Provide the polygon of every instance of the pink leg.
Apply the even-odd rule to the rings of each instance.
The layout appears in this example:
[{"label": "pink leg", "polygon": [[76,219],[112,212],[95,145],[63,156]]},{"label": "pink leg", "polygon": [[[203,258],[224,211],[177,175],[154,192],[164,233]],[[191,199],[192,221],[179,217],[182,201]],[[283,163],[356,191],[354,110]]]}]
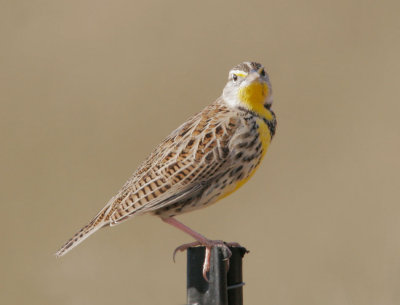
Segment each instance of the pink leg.
[{"label": "pink leg", "polygon": [[171,218],[161,219],[165,222],[188,234],[194,238],[196,240],[202,244],[205,245],[210,241],[202,235],[191,229],[185,225],[174,218],[173,217],[169,217]]},{"label": "pink leg", "polygon": [[165,222],[171,225],[188,234],[198,241],[196,242],[182,245],[176,248],[173,255],[175,261],[175,255],[177,251],[183,251],[190,247],[202,245],[206,247],[205,260],[203,264],[203,276],[206,281],[208,281],[206,273],[210,270],[210,263],[211,251],[212,247],[218,246],[227,248],[227,251],[229,255],[228,260],[229,265],[229,258],[232,254],[228,247],[229,246],[240,247],[239,243],[230,243],[226,244],[222,241],[216,240],[217,241],[207,239],[207,238],[193,230],[188,227],[171,216],[170,218],[162,219]]}]

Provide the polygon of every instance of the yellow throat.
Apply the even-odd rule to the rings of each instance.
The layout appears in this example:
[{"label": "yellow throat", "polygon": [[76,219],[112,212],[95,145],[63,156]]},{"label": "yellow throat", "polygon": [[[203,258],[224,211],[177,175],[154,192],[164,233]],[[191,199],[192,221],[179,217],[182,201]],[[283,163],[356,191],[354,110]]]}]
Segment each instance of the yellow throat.
[{"label": "yellow throat", "polygon": [[254,81],[247,86],[239,89],[238,95],[240,100],[249,110],[253,111],[271,121],[272,117],[270,112],[264,107],[264,103],[267,96],[269,92],[269,89],[266,83],[262,83],[257,81]]}]

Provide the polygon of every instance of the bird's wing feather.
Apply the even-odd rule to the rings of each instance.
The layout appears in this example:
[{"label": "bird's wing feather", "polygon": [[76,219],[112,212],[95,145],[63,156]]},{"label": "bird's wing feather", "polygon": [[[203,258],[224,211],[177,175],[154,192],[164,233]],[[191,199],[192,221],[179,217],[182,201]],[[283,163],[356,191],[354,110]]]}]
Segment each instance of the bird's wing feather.
[{"label": "bird's wing feather", "polygon": [[176,202],[194,194],[202,188],[201,184],[198,184],[181,190],[177,190],[176,193],[166,198],[163,196],[160,198],[158,198],[141,207],[137,207],[130,211],[129,208],[123,208],[123,202],[117,207],[111,215],[110,220],[110,225],[112,226],[120,223],[124,221],[131,216],[141,214],[145,212],[149,212],[151,211]]},{"label": "bird's wing feather", "polygon": [[133,215],[153,211],[194,195],[201,190],[210,180],[224,172],[232,166],[230,157],[230,140],[240,124],[240,120],[229,115],[229,109],[221,109],[221,105],[213,104],[206,108],[200,113],[194,116],[173,132],[161,143],[124,186],[117,197],[111,204],[108,217],[110,224],[114,225],[123,221]]}]

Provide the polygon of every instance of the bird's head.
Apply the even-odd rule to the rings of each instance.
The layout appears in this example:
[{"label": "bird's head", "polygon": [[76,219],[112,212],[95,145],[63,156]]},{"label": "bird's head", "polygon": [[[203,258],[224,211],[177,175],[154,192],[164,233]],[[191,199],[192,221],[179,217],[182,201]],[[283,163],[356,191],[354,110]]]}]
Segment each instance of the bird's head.
[{"label": "bird's head", "polygon": [[223,94],[222,97],[227,104],[232,107],[241,107],[265,116],[266,111],[270,110],[273,101],[270,80],[269,82],[269,77],[264,68],[261,64],[254,62],[243,62],[230,70],[228,82],[223,90]]}]

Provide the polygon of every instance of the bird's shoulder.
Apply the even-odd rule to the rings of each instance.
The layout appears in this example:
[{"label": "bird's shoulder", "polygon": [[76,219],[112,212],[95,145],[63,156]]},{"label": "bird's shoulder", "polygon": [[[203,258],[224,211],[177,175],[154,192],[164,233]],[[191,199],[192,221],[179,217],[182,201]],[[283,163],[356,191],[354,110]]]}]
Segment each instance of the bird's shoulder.
[{"label": "bird's shoulder", "polygon": [[136,176],[140,177],[150,169],[159,171],[168,167],[188,165],[188,162],[194,162],[199,163],[203,162],[208,163],[212,161],[221,160],[227,157],[230,141],[234,135],[246,123],[241,115],[231,109],[220,100],[217,101],[206,107],[200,112],[192,116],[167,136],[153,151],[134,174],[132,178]]}]

